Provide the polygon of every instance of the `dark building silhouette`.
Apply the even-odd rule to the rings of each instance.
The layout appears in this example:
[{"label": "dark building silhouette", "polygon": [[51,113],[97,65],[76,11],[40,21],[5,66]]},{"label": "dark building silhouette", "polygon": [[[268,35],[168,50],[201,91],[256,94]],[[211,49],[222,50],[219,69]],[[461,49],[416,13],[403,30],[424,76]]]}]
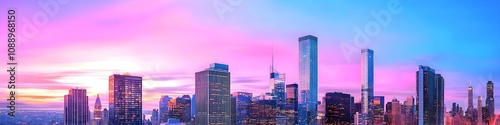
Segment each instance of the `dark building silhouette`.
[{"label": "dark building silhouette", "polygon": [[348,94],[343,93],[339,92],[336,92],[332,93],[326,93],[325,98],[325,124],[328,125],[349,125],[351,121],[351,100],[351,96]]},{"label": "dark building silhouette", "polygon": [[277,102],[272,96],[266,95],[262,95],[253,98],[251,103],[250,106],[249,115],[243,120],[245,120],[243,125],[276,125],[277,120],[276,115],[277,117]]},{"label": "dark building silhouette", "polygon": [[492,120],[495,115],[495,111],[494,96],[494,85],[492,81],[488,81],[487,86],[487,90],[486,103],[485,108],[486,106],[488,110],[487,111],[487,116],[485,117],[490,117],[485,121],[490,122]]}]

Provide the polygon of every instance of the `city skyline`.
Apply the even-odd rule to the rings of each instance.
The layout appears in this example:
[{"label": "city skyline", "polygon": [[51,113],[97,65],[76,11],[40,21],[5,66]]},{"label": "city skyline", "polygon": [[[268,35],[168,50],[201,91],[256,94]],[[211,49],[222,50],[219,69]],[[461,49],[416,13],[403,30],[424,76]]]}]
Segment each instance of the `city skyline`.
[{"label": "city skyline", "polygon": [[[207,5],[172,2],[135,3],[134,1],[79,4],[73,1],[60,8],[59,15],[51,19],[46,27],[40,28],[39,34],[28,42],[19,45],[20,73],[18,87],[18,110],[40,109],[45,110],[62,110],[65,95],[68,89],[79,87],[87,89],[89,100],[96,100],[96,94],[100,94],[103,109],[109,107],[107,88],[100,84],[108,84],[107,77],[112,74],[128,72],[134,75],[143,77],[143,110],[150,111],[158,107],[158,101],[163,94],[172,97],[194,94],[194,73],[212,62],[220,62],[232,66],[231,92],[251,92],[256,95],[268,91],[268,81],[269,61],[273,49],[276,70],[287,74],[286,84],[298,83],[297,38],[307,35],[318,36],[318,99],[327,92],[339,91],[350,94],[355,97],[355,103],[360,99],[360,71],[359,48],[348,60],[340,48],[343,42],[354,44],[351,40],[355,35],[352,28],[373,20],[370,11],[386,8],[381,4],[374,4],[365,9],[356,10],[343,7],[332,9],[330,18],[322,18],[313,9],[297,16],[284,15],[301,23],[287,23],[272,27],[285,19],[278,19],[267,22],[261,22],[262,26],[257,25],[243,26],[249,22],[243,21],[245,15],[251,15],[253,20],[264,20],[265,16],[287,12],[298,5],[294,2],[283,5],[271,2],[255,1],[245,1],[221,21],[212,7],[212,2],[205,2]],[[415,72],[419,65],[427,65],[436,69],[446,78],[445,97],[446,111],[450,110],[451,105],[454,101],[463,106],[467,106],[467,89],[470,80],[474,89],[474,97],[481,96],[486,101],[486,84],[489,79],[499,85],[500,70],[498,66],[500,59],[496,58],[495,51],[499,49],[495,42],[500,40],[494,33],[500,28],[492,22],[498,22],[497,18],[486,21],[480,19],[497,9],[491,8],[483,3],[474,3],[486,6],[483,10],[474,10],[462,16],[477,17],[468,20],[469,24],[486,29],[485,33],[479,34],[472,33],[468,34],[471,38],[464,39],[462,35],[478,29],[474,27],[461,26],[459,31],[445,28],[465,24],[457,20],[446,20],[457,24],[448,24],[436,31],[433,27],[446,22],[431,23],[423,19],[419,20],[424,22],[410,21],[412,16],[423,17],[422,13],[415,12],[420,8],[407,2],[402,2],[405,8],[399,15],[392,15],[392,22],[380,32],[379,36],[372,37],[372,43],[367,47],[376,51],[377,57],[374,61],[374,95],[384,96],[389,99],[396,98],[403,101],[407,96],[415,96]],[[113,13],[125,10],[129,5],[149,5],[152,8],[138,7],[135,15],[113,15]],[[145,18],[158,19],[158,22],[152,22],[152,26],[138,19],[112,24],[116,19],[132,19],[142,14],[149,14]],[[36,4],[19,5],[22,2],[11,2],[29,14],[41,10]],[[84,7],[100,8],[98,16],[80,9]],[[362,15],[364,17],[350,17],[336,11],[346,11]],[[250,8],[262,7],[270,14],[253,15],[259,11]],[[216,47],[221,45],[228,46],[217,50],[205,50],[204,46]],[[436,8],[430,8],[440,14],[457,14]],[[311,2],[304,5],[308,9],[322,3]],[[53,37],[67,31],[76,32],[72,35]],[[116,28],[131,25],[130,29],[116,32]],[[130,35],[142,30],[152,30],[147,34]],[[348,6],[360,8],[356,2],[348,2]],[[500,103],[495,103],[496,114],[500,113]],[[181,4],[187,7],[176,7],[169,9],[172,4]],[[321,21],[311,27],[306,27],[317,19]],[[328,22],[338,17],[346,20]],[[430,23],[428,28],[418,28],[426,23]],[[142,52],[128,52],[140,47]],[[193,32],[211,32],[215,32],[205,35]],[[461,4],[455,3],[457,9],[464,8]],[[255,5],[261,2],[271,7]],[[397,33],[410,28],[409,33]],[[179,32],[170,32],[169,29],[179,29]],[[6,93],[7,89],[1,88],[0,93]],[[432,33],[445,33],[438,37]],[[449,4],[445,2],[437,2],[438,5]],[[418,4],[430,4],[423,2],[411,2]],[[334,8],[339,5],[328,3]],[[416,27],[404,26],[409,23]],[[89,107],[94,107],[94,103],[89,103]],[[459,16],[447,16],[454,19]],[[324,10],[328,7],[318,6]],[[196,22],[201,19],[206,22]],[[497,93],[500,87],[495,87]],[[87,29],[79,31],[73,29]],[[473,15],[479,13],[485,15]],[[400,46],[389,46],[393,44]]]}]

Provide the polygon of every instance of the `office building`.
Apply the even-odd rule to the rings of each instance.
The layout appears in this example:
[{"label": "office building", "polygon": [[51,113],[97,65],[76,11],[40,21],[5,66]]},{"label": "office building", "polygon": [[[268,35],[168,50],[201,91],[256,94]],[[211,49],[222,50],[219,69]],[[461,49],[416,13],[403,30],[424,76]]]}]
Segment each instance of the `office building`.
[{"label": "office building", "polygon": [[248,116],[244,119],[244,124],[241,125],[273,125],[277,124],[277,119],[276,115],[277,105],[276,101],[273,96],[267,94],[265,95],[260,95],[252,98],[252,99]]},{"label": "office building", "polygon": [[300,102],[299,117],[299,124],[316,124],[317,107],[318,97],[318,38],[311,35],[307,35],[299,38],[299,94],[300,94],[299,98]]},{"label": "office building", "polygon": [[132,76],[128,73],[122,75],[116,74],[109,76],[109,124],[143,124],[142,115],[142,77],[136,76]]},{"label": "office building", "polygon": [[404,116],[405,114],[405,119],[406,125],[416,125],[415,114],[415,107],[414,100],[413,96],[408,96],[404,102],[405,111]]},{"label": "office building", "polygon": [[207,69],[196,73],[195,76],[196,109],[195,122],[196,125],[222,124],[231,124],[231,111],[230,104],[231,106],[230,83],[230,74],[228,65],[216,63],[214,63]]},{"label": "office building", "polygon": [[175,99],[170,100],[169,105],[168,103],[169,115],[170,113],[169,119],[173,118],[174,119],[179,119],[181,123],[189,123],[191,120],[191,98],[188,96],[190,95],[183,95],[182,97],[178,97]]},{"label": "office building", "polygon": [[105,107],[103,110],[103,117],[102,121],[103,125],[108,125],[109,123],[109,112]]},{"label": "office building", "polygon": [[417,94],[416,106],[417,112],[417,124],[420,125],[432,124],[435,125],[440,125],[444,124],[444,78],[440,74],[436,74],[434,69],[427,66],[421,66],[420,64],[419,69],[416,73],[417,79]]},{"label": "office building", "polygon": [[349,125],[351,122],[351,101],[350,94],[347,94],[339,92],[336,92],[332,93],[326,93],[325,98],[325,107],[326,112],[325,113],[325,124],[328,125]]},{"label": "office building", "polygon": [[170,115],[169,114],[169,108],[168,110],[169,105],[168,105],[170,101],[172,98],[171,99],[168,95],[164,95],[160,98],[159,105],[159,117],[160,123],[165,123],[167,122]]},{"label": "office building", "polygon": [[394,98],[391,103],[390,121],[389,125],[401,125],[405,123],[401,119],[405,117],[401,115],[401,106],[400,102],[396,99]]},{"label": "office building", "polygon": [[383,124],[384,122],[384,96],[374,96],[373,108],[374,110],[373,109],[374,119],[374,124],[376,125]]},{"label": "office building", "polygon": [[286,95],[287,99],[286,108],[286,121],[287,125],[293,125],[298,124],[298,93],[298,84],[289,84],[287,85],[286,86]]},{"label": "office building", "polygon": [[487,84],[487,88],[486,88],[487,90],[486,105],[485,105],[487,108],[488,109],[487,114],[488,114],[487,117],[489,117],[487,122],[493,121],[493,119],[495,115],[495,111],[494,94],[494,83],[492,81],[488,81]]},{"label": "office building", "polygon": [[252,98],[252,93],[244,92],[235,92],[231,95],[236,98],[236,123],[237,125],[241,125],[245,123],[243,123],[244,118],[246,118],[249,113],[249,110]]},{"label": "office building", "polygon": [[78,88],[74,89],[70,89],[68,95],[64,95],[64,124],[66,125],[87,124],[89,123],[90,115],[88,104],[88,98],[86,89]]},{"label": "office building", "polygon": [[98,94],[94,105],[93,120],[94,123],[92,124],[97,125],[101,125],[102,123],[102,108],[99,96],[99,94]]}]

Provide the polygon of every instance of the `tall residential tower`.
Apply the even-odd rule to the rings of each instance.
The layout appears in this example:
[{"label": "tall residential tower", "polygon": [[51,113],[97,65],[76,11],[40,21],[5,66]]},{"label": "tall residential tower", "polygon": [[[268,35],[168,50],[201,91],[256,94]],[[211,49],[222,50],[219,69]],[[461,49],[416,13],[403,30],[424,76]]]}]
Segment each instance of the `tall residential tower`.
[{"label": "tall residential tower", "polygon": [[373,59],[374,54],[373,50],[369,49],[363,49],[361,52],[362,57],[361,62],[361,69],[362,95],[361,97],[362,101],[362,108],[361,112],[362,116],[362,121],[363,125],[373,125],[374,121],[373,114],[373,110],[374,90],[374,70]]},{"label": "tall residential tower", "polygon": [[300,94],[299,98],[300,102],[299,117],[299,124],[316,124],[317,109],[318,95],[318,38],[311,35],[307,35],[299,38],[299,94]]}]

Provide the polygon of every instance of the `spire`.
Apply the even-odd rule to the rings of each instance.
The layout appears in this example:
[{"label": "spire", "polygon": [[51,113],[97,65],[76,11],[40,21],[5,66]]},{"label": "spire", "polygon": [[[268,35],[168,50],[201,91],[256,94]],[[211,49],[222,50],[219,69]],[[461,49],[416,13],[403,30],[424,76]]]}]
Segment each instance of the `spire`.
[{"label": "spire", "polygon": [[272,46],[272,65],[271,66],[274,71],[274,48]]}]

